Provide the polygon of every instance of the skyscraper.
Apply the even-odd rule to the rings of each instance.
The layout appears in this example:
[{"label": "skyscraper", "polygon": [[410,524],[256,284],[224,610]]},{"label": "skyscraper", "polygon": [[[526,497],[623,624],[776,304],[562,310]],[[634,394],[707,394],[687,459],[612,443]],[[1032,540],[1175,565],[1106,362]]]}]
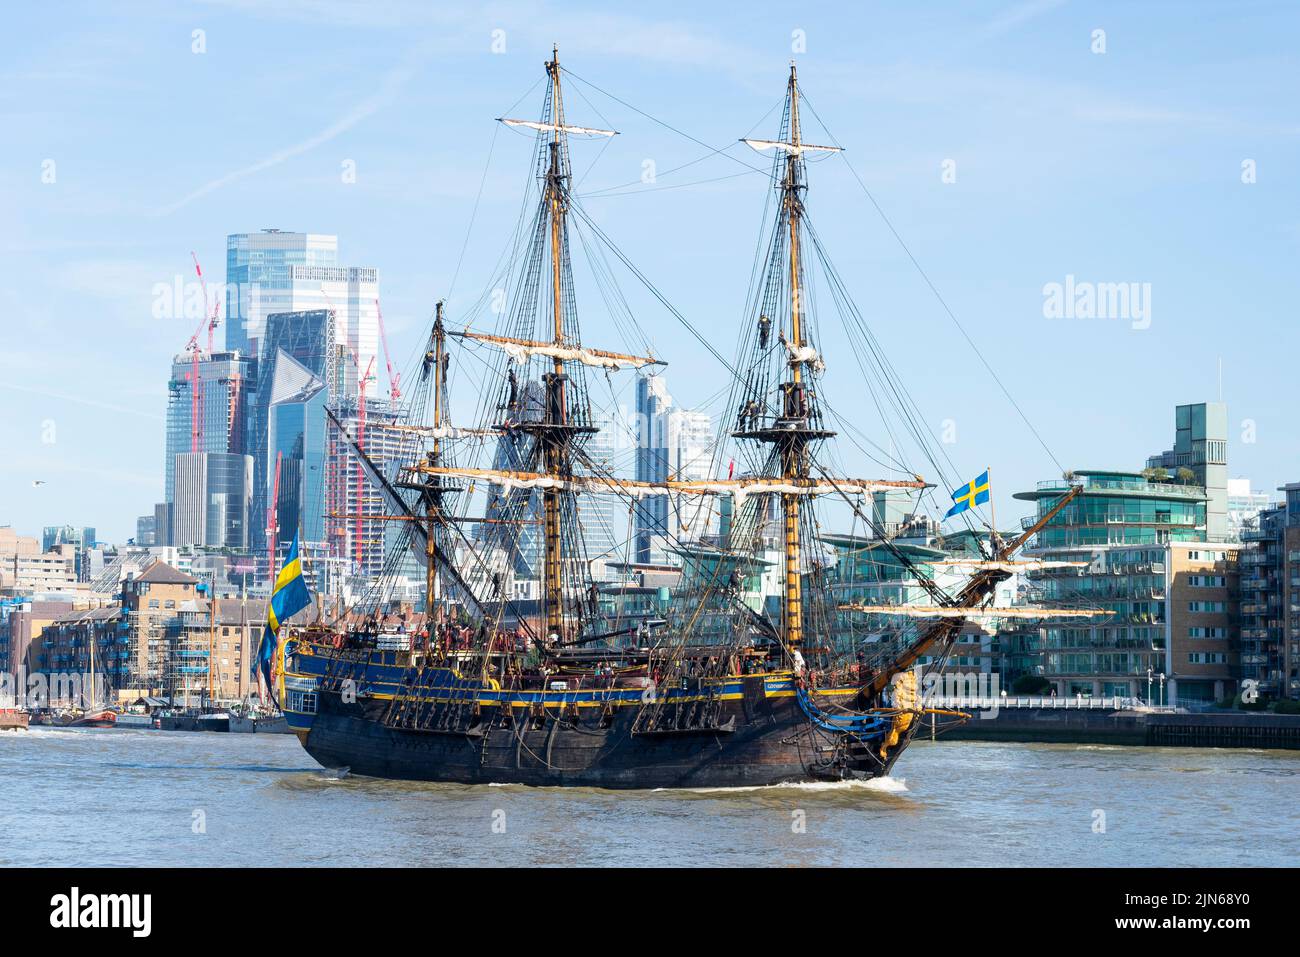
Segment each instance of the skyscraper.
[{"label": "skyscraper", "polygon": [[[651,482],[705,480],[714,476],[713,456],[714,440],[711,419],[707,413],[675,408],[663,377],[657,374],[642,374],[637,381],[637,480]],[[642,498],[636,511],[636,560],[643,562],[665,562],[671,559],[667,549],[673,542],[696,540],[719,527],[714,515],[715,503],[706,496],[663,496]]]},{"label": "skyscraper", "polygon": [[[330,554],[351,563],[365,578],[373,578],[383,573],[403,529],[402,524],[381,518],[392,510],[371,480],[363,471],[354,453],[337,428],[330,427],[326,447],[326,529]],[[400,466],[415,459],[418,453],[418,441],[411,436],[383,426],[393,424],[398,418],[387,397],[377,398],[366,395],[366,426],[361,428],[358,398],[347,398],[337,404],[335,411],[348,433],[360,443],[367,457],[389,481],[400,481]],[[423,579],[410,554],[403,554],[401,567],[388,569]]]},{"label": "skyscraper", "polygon": [[[200,355],[197,364],[189,354],[177,355],[173,361],[171,377],[168,384],[165,449],[165,502],[174,503],[175,456],[183,453],[204,452],[241,454],[246,451],[249,405],[253,368],[251,357],[238,352],[218,352],[211,356]],[[196,422],[194,371],[198,369],[198,405]],[[164,544],[184,545],[193,543],[179,540]]]},{"label": "skyscraper", "polygon": [[[669,467],[666,428],[666,415],[673,402],[664,379],[660,374],[638,374],[636,412],[637,426],[636,480],[643,482],[663,482],[667,480]],[[639,562],[650,562],[653,538],[666,535],[668,522],[668,496],[647,496],[641,500],[636,510],[636,557]]]},{"label": "skyscraper", "polygon": [[333,334],[335,326],[328,309],[268,315],[260,382],[254,402],[250,447],[254,454],[253,547],[262,551],[268,544],[266,526],[273,495],[280,540],[287,542],[295,531],[301,531],[303,542],[322,543],[326,540],[325,508],[326,458],[329,424],[324,408],[331,401],[338,360]]},{"label": "skyscraper", "polygon": [[[330,536],[325,513],[329,467],[338,463],[327,455],[331,431],[324,413],[325,405],[338,409],[358,395],[361,377],[374,373],[378,348],[378,274],[375,268],[340,266],[336,236],[264,230],[257,233],[231,234],[227,243],[227,345],[242,348],[257,359],[254,410],[249,420],[248,449],[254,456],[254,513],[251,546],[262,551],[268,542],[265,526],[279,462],[280,494],[276,506],[280,529],[300,528],[304,541],[326,547]],[[319,381],[322,389],[308,398],[285,393],[285,381],[303,382],[293,363]],[[274,384],[282,369],[288,379]]]},{"label": "skyscraper", "polygon": [[[500,550],[508,564],[508,571],[518,578],[540,579],[544,545],[540,523],[542,512],[542,496],[537,489],[506,489],[498,485],[491,485],[484,517],[504,524],[482,524],[475,531],[475,537],[487,547]],[[530,440],[520,431],[508,430],[501,432],[494,455],[493,468],[499,471],[526,471]],[[540,421],[544,415],[544,394],[540,382],[530,381],[521,385],[508,414],[516,422]]]},{"label": "skyscraper", "polygon": [[[190,495],[182,508],[176,502],[176,473],[178,456],[194,454],[243,455],[246,447],[249,398],[254,366],[250,358],[238,352],[218,352],[211,355],[187,353],[174,357],[168,388],[164,464],[165,486],[164,502],[157,506],[153,539],[156,544],[181,546],[202,544],[207,526],[206,504],[198,497],[200,486],[206,488],[207,465],[195,466],[206,478],[190,482]],[[230,518],[242,530],[236,537],[246,541],[247,516]],[[229,469],[214,462],[213,467],[221,474]],[[227,535],[216,536],[224,541]],[[187,513],[183,508],[196,510]]]},{"label": "skyscraper", "polygon": [[376,359],[378,347],[378,271],[372,267],[340,266],[336,236],[265,230],[259,233],[231,234],[227,241],[227,347],[264,359],[269,358],[267,325],[271,314],[331,310],[335,314],[334,342],[350,350],[351,360],[339,367],[345,394],[356,395],[358,380]]},{"label": "skyscraper", "polygon": [[186,453],[175,456],[175,473],[172,534],[175,542],[241,551],[248,547],[253,473],[252,456],[236,453],[202,452]]},{"label": "skyscraper", "polygon": [[[635,553],[634,529],[630,523],[634,513],[625,499],[614,493],[594,493],[581,496],[578,503],[580,521],[588,560],[626,561]],[[635,435],[630,435],[626,423],[620,422],[616,416],[593,409],[593,425],[601,429],[587,440],[583,450],[595,466],[594,473],[603,477],[626,478],[626,463],[619,450],[632,444]]]},{"label": "skyscraper", "polygon": [[260,232],[229,235],[227,240],[226,291],[226,344],[228,349],[256,357],[259,353],[259,344],[264,337],[267,317],[272,313],[294,311],[303,307],[295,305],[294,286],[291,271],[294,266],[338,266],[337,236],[286,232],[275,229],[265,229]]}]

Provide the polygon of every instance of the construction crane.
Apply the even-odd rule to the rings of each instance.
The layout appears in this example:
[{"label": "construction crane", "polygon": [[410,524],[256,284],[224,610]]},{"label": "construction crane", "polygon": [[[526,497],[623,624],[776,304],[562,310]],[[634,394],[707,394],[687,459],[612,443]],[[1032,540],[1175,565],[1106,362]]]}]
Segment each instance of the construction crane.
[{"label": "construction crane", "polygon": [[[358,403],[356,443],[358,448],[364,450],[367,413],[366,395],[369,384],[375,380],[374,372],[375,356],[371,356],[364,372],[361,371],[358,353],[345,343],[341,343],[341,348],[345,350],[358,372]],[[367,485],[367,481],[362,464],[359,459],[355,464],[355,475],[357,491],[353,548],[353,557],[359,572],[361,572],[364,555],[364,517],[362,507],[362,499]],[[344,499],[346,502],[346,481],[344,481]]]},{"label": "construction crane", "polygon": [[[186,347],[191,359],[191,371],[186,375],[191,387],[191,453],[204,452],[203,431],[203,388],[199,366],[201,354],[199,338],[206,326],[207,332],[207,356],[211,358],[214,346],[214,334],[219,321],[219,302],[214,302],[210,314],[205,281],[196,255],[192,250],[191,254],[202,291],[203,311],[202,322],[188,340]],[[228,422],[228,429],[234,413],[232,408]]]},{"label": "construction crane", "polygon": [[[214,351],[214,333],[220,322],[219,309],[220,305],[219,300],[214,299],[211,312],[207,317],[207,353],[210,358]],[[205,282],[197,256],[192,250],[191,254],[202,291],[205,313],[207,309],[208,299]]]},{"label": "construction crane", "polygon": [[392,364],[387,341],[386,332],[379,301],[376,297],[375,302],[380,340],[385,360],[390,387],[390,400],[395,408],[402,395],[400,387],[401,375],[400,371],[395,371]]}]

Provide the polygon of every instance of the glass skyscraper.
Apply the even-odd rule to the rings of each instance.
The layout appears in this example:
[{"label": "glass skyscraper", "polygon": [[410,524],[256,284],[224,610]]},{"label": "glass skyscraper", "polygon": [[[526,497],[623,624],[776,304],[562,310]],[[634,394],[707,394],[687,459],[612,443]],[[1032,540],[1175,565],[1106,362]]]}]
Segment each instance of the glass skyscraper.
[{"label": "glass skyscraper", "polygon": [[293,266],[314,266],[333,267],[338,265],[337,236],[289,232],[268,228],[259,232],[229,235],[227,240],[226,289],[226,347],[256,357],[259,352],[258,345],[264,338],[267,317],[272,313],[293,311],[302,307],[295,305],[294,281],[291,275]]},{"label": "glass skyscraper", "polygon": [[[238,352],[218,352],[211,356],[201,355],[197,364],[199,388],[199,437],[196,444],[194,437],[194,372],[196,365],[188,353],[175,356],[168,386],[165,450],[165,502],[174,503],[175,457],[180,454],[203,452],[240,454],[246,452],[249,398],[254,367],[251,357]],[[174,539],[170,544],[181,545],[194,543]]]},{"label": "glass skyscraper", "polygon": [[210,452],[186,453],[175,456],[175,472],[172,537],[175,542],[241,551],[248,547],[253,467],[252,457],[246,454]]},{"label": "glass skyscraper", "polygon": [[275,504],[280,543],[288,542],[298,530],[304,542],[323,543],[326,539],[325,509],[327,473],[328,420],[324,410],[336,391],[330,386],[337,383],[338,358],[333,333],[335,327],[328,309],[304,312],[276,313],[267,317],[262,379],[254,404],[250,446],[254,451],[254,547],[260,550],[267,546],[265,521],[276,484],[277,462],[279,467],[279,489]]},{"label": "glass skyscraper", "polygon": [[[657,374],[641,374],[637,382],[637,435],[636,480],[650,482],[706,480],[714,476],[714,438],[711,419],[707,413],[675,408],[663,377]],[[715,503],[709,496],[662,496],[645,497],[639,503],[636,514],[636,553],[638,561],[662,563],[676,560],[669,551],[672,543],[698,540],[711,531],[716,533],[718,525],[713,519]]]}]

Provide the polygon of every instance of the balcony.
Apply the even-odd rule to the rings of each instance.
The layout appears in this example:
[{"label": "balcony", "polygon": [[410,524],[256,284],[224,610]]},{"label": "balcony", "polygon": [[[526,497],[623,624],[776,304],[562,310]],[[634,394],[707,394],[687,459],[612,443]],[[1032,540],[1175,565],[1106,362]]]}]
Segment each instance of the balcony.
[{"label": "balcony", "polygon": [[[1139,478],[1098,478],[1091,476],[1080,476],[1085,493],[1100,491],[1130,492],[1141,494],[1183,498],[1205,496],[1205,488],[1198,486],[1164,482],[1149,481]],[[1069,491],[1071,484],[1062,479],[1039,481],[1036,486],[1038,491],[1064,493]]]}]

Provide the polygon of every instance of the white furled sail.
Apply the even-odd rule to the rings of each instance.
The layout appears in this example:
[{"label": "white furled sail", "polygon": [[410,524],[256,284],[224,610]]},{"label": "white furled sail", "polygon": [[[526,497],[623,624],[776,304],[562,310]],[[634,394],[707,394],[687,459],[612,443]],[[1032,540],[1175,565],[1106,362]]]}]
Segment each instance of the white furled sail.
[{"label": "white furled sail", "polygon": [[777,149],[793,155],[799,155],[806,152],[821,152],[828,153],[841,152],[843,148],[837,147],[779,141],[756,139],[741,139],[745,144],[758,151],[765,151],[771,149]]},{"label": "white furled sail", "polygon": [[620,493],[635,497],[654,496],[670,493],[689,495],[731,495],[740,503],[747,496],[757,494],[775,494],[801,496],[836,494],[864,495],[887,489],[924,487],[924,482],[851,479],[788,481],[777,478],[747,478],[723,480],[644,482],[597,476],[556,477],[544,473],[419,465],[414,470],[424,473],[471,480],[486,480],[507,490],[524,489],[550,489],[575,492]]},{"label": "white furled sail", "polygon": [[965,607],[849,604],[839,606],[839,610],[881,614],[888,614],[920,618],[1051,618],[1057,617],[1074,618],[1092,617],[1107,614],[1105,610],[1010,607]]},{"label": "white furled sail", "polygon": [[1038,560],[1018,560],[1014,561],[973,559],[947,559],[927,563],[934,567],[965,567],[985,569],[992,569],[1014,573],[1019,571],[1087,567],[1089,563],[1085,562]]},{"label": "white furled sail", "polygon": [[498,118],[502,124],[513,127],[523,127],[545,132],[560,132],[572,135],[612,136],[617,135],[617,131],[549,123],[520,119]]},{"label": "white furled sail", "polygon": [[576,361],[591,367],[610,369],[637,369],[652,365],[667,365],[664,361],[655,358],[631,355],[590,348],[470,332],[466,331],[448,333],[459,338],[469,339],[502,348],[512,360],[522,363],[535,354],[563,361]]}]

